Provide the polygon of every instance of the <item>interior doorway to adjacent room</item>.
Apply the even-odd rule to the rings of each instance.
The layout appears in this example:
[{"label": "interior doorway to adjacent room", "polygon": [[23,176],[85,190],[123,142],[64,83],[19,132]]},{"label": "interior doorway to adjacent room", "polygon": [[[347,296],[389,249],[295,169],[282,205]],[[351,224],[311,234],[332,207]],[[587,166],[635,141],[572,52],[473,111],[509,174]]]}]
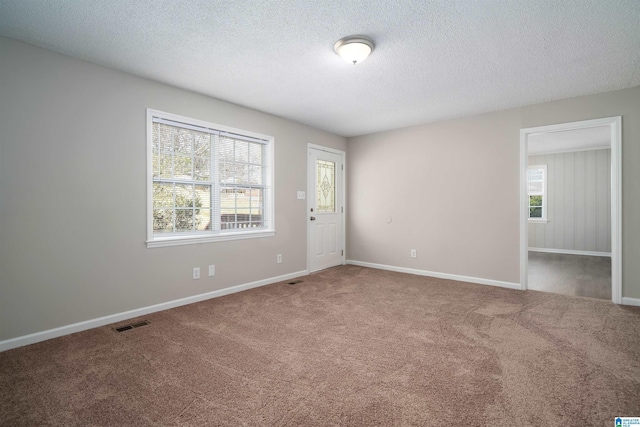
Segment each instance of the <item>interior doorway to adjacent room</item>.
[{"label": "interior doorway to adjacent room", "polygon": [[523,129],[521,133],[521,282],[522,288],[612,300],[621,303],[620,183],[620,117],[616,117]]}]

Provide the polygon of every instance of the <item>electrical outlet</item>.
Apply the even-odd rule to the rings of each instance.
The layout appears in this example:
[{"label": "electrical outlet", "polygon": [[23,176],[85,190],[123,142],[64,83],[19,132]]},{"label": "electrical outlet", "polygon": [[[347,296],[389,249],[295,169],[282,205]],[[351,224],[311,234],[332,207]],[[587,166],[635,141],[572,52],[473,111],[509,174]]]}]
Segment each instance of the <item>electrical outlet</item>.
[{"label": "electrical outlet", "polygon": [[193,279],[199,279],[200,277],[200,268],[198,267],[194,267],[193,270]]},{"label": "electrical outlet", "polygon": [[411,252],[411,257],[413,258],[417,258],[417,251],[414,249],[412,249]]},{"label": "electrical outlet", "polygon": [[283,254],[277,254],[277,263],[282,263],[283,260],[282,255]]},{"label": "electrical outlet", "polygon": [[210,277],[215,275],[215,265],[209,265],[208,268],[208,276],[210,276]]}]

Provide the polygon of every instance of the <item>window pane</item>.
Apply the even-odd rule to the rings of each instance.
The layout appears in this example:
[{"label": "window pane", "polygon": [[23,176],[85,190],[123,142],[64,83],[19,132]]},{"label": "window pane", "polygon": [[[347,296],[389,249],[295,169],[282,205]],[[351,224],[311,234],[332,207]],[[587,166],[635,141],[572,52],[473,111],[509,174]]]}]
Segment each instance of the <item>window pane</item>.
[{"label": "window pane", "polygon": [[175,184],[175,206],[181,208],[188,207],[192,207],[194,202],[194,186],[189,184]]},{"label": "window pane", "polygon": [[529,168],[527,171],[527,188],[528,194],[542,194],[544,190],[544,168]]},{"label": "window pane", "polygon": [[193,139],[194,141],[193,133],[197,132],[187,129],[175,128],[175,133],[173,139],[174,144],[173,148],[175,154],[192,155],[193,151]]},{"label": "window pane", "polygon": [[153,160],[154,164],[154,178],[173,178],[173,174],[172,159],[170,155],[155,155]]},{"label": "window pane", "polygon": [[191,231],[195,229],[194,209],[175,209],[175,227],[177,232]]},{"label": "window pane", "polygon": [[205,208],[212,208],[211,199],[211,186],[205,185],[195,185],[195,207],[200,208],[200,207]]},{"label": "window pane", "polygon": [[173,209],[154,209],[153,214],[153,228],[154,232],[173,232]]},{"label": "window pane", "polygon": [[249,175],[249,167],[247,164],[229,163],[221,163],[219,166],[219,177],[221,185],[228,184],[250,184]]},{"label": "window pane", "polygon": [[262,165],[263,151],[264,144],[253,143],[249,143],[250,151],[249,162],[253,164]]},{"label": "window pane", "polygon": [[211,186],[204,186],[196,185],[195,188],[195,222],[194,227],[198,230],[211,230],[212,226],[212,213]]},{"label": "window pane", "polygon": [[262,189],[255,189],[255,188],[250,190],[249,194],[251,199],[251,208],[253,209],[258,208],[262,209],[264,206],[264,190]]},{"label": "window pane", "polygon": [[194,179],[200,181],[210,181],[211,177],[210,158],[206,157],[196,157],[194,160]]},{"label": "window pane", "polygon": [[211,135],[205,133],[195,132],[194,148],[193,152],[195,156],[210,157]]},{"label": "window pane", "polygon": [[528,173],[529,180],[535,181],[536,180],[538,181],[542,179],[543,175],[542,169],[530,169],[529,168]]},{"label": "window pane", "polygon": [[235,161],[238,162],[248,163],[249,157],[249,142],[240,140],[235,140]]},{"label": "window pane", "polygon": [[219,138],[218,155],[221,162],[232,162],[235,160],[234,155],[234,140],[224,137]]},{"label": "window pane", "polygon": [[318,213],[335,212],[335,163],[321,160],[317,160],[317,179],[316,183],[317,201],[317,209]]},{"label": "window pane", "polygon": [[244,214],[248,215],[251,205],[251,198],[250,191],[246,189],[237,189],[236,196],[236,213],[240,214]]},{"label": "window pane", "polygon": [[218,166],[218,178],[221,185],[228,184],[235,184],[235,178],[234,163],[220,163]]},{"label": "window pane", "polygon": [[235,189],[223,189],[221,192],[221,204],[220,213],[221,229],[231,229],[235,228],[236,219],[235,208]]},{"label": "window pane", "polygon": [[154,208],[164,207],[168,207],[172,208],[174,206],[173,191],[173,184],[157,183],[153,183],[153,204]]},{"label": "window pane", "polygon": [[262,209],[251,209],[251,221],[252,227],[260,227],[264,225],[263,218]]},{"label": "window pane", "polygon": [[236,196],[234,188],[222,188],[220,194],[220,204],[221,214],[226,215],[235,213],[235,202]]},{"label": "window pane", "polygon": [[249,183],[249,168],[247,164],[236,164],[234,169],[235,173],[235,180],[234,182],[238,184],[245,184]]},{"label": "window pane", "polygon": [[263,182],[263,168],[259,166],[249,166],[249,178],[248,182],[251,184],[261,185]]},{"label": "window pane", "polygon": [[542,207],[530,207],[530,212],[529,217],[532,218],[542,218]]},{"label": "window pane", "polygon": [[539,195],[529,196],[529,206],[532,207],[542,207],[542,196]]},{"label": "window pane", "polygon": [[212,229],[211,214],[211,209],[198,209],[196,215],[196,223],[195,228],[200,231],[210,230]]},{"label": "window pane", "polygon": [[174,128],[163,124],[155,123],[153,125],[153,132],[154,136],[153,143],[153,149],[154,153],[171,154],[173,151],[173,145],[172,136],[174,132]]},{"label": "window pane", "polygon": [[528,184],[528,194],[541,194],[543,191],[543,182],[538,182],[530,181]]},{"label": "window pane", "polygon": [[174,156],[174,164],[175,178],[184,179],[193,179],[193,160],[191,157],[181,156]]}]

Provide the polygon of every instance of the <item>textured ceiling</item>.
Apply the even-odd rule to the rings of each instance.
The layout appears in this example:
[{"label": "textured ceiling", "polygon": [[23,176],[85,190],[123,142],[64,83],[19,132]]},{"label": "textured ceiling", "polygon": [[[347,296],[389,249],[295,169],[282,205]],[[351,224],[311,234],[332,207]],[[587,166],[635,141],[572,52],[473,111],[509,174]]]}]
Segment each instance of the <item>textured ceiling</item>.
[{"label": "textured ceiling", "polygon": [[[396,1],[384,0],[350,1],[250,0],[218,1],[206,0],[172,1],[122,0],[0,0],[0,35],[301,122],[346,137],[552,100],[625,88],[640,85],[640,0],[469,0]],[[345,63],[331,50],[338,39],[355,33],[373,38],[377,46],[370,58],[355,67]]]},{"label": "textured ceiling", "polygon": [[533,134],[528,137],[528,153],[532,155],[546,153],[585,150],[600,148],[609,148],[611,143],[611,129],[608,125],[588,128]]}]

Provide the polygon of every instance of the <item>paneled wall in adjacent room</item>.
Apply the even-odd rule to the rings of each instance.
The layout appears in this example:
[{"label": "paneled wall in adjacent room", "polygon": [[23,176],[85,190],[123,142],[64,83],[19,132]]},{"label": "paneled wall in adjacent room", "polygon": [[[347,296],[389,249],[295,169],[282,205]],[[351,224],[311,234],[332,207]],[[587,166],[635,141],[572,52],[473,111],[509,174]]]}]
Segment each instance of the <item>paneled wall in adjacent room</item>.
[{"label": "paneled wall in adjacent room", "polygon": [[529,156],[529,165],[547,165],[547,223],[529,223],[528,244],[530,248],[540,248],[573,251],[581,251],[611,253],[611,149],[606,149],[546,154]]}]

